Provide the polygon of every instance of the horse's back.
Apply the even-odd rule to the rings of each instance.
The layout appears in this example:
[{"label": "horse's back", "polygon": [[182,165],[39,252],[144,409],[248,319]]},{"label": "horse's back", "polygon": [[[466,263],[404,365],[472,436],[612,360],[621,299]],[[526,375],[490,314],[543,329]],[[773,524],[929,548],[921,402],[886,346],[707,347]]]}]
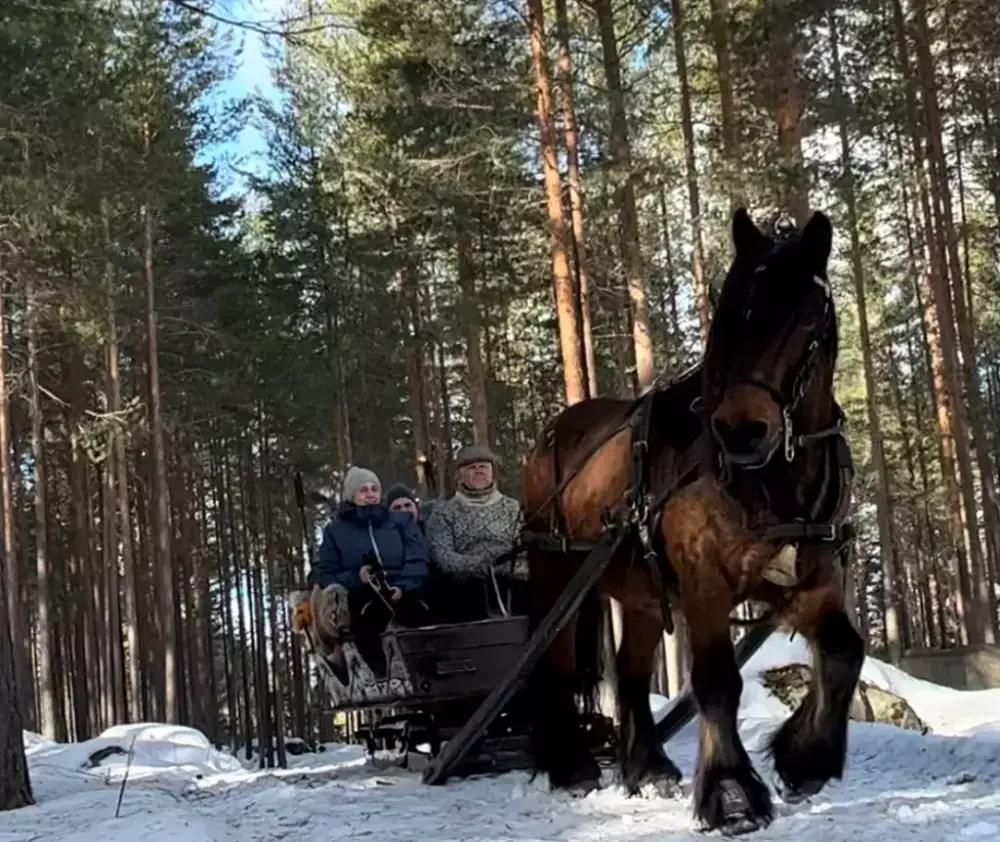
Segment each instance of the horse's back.
[{"label": "horse's back", "polygon": [[[541,526],[532,515],[545,519],[551,514],[551,501],[560,483],[566,483],[559,502],[569,533],[577,537],[595,537],[601,530],[601,512],[612,510],[621,502],[629,480],[632,441],[636,435],[648,435],[646,465],[650,490],[655,491],[673,471],[683,453],[694,444],[700,433],[700,422],[690,406],[700,393],[700,369],[695,367],[667,387],[636,400],[601,397],[586,400],[562,410],[544,429],[525,467],[525,508],[536,527]],[[649,413],[648,424],[643,416],[637,413]]]}]

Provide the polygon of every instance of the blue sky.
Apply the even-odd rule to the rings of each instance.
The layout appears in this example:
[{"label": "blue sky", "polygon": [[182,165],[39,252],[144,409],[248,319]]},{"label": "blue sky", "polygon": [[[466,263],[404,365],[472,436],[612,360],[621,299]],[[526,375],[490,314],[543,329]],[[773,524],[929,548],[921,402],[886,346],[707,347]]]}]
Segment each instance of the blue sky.
[{"label": "blue sky", "polygon": [[[270,98],[276,98],[268,56],[280,43],[278,38],[267,38],[241,28],[218,23],[219,33],[231,34],[237,66],[235,75],[217,88],[213,97],[221,102],[237,99],[254,94],[262,94]],[[264,173],[266,166],[266,140],[252,117],[244,122],[240,131],[224,142],[205,149],[200,157],[218,167],[219,187],[225,195],[240,194],[245,188],[245,181],[238,170]],[[214,0],[210,8],[215,13],[230,19],[254,22],[274,29],[276,20],[280,19],[285,0]]]}]

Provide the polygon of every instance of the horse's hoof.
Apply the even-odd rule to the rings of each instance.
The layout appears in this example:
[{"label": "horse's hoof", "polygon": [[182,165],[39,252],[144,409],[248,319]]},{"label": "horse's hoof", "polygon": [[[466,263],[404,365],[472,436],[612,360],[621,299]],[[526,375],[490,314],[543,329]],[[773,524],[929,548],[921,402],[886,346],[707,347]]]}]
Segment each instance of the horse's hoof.
[{"label": "horse's hoof", "polygon": [[584,797],[593,792],[600,789],[600,781],[592,779],[584,779],[570,783],[564,787],[565,791],[573,797],[580,798]]},{"label": "horse's hoof", "polygon": [[619,780],[615,783],[621,786],[626,797],[670,799],[676,798],[682,794],[680,782],[665,776],[646,777],[640,782]]},{"label": "horse's hoof", "polygon": [[592,765],[586,764],[581,768],[565,771],[555,775],[550,770],[549,775],[550,788],[554,790],[561,790],[575,797],[582,797],[600,788],[600,770],[596,763]]},{"label": "horse's hoof", "polygon": [[772,816],[755,808],[750,795],[736,780],[726,779],[719,782],[718,789],[718,813],[709,825],[708,830],[718,830],[726,837],[739,836],[757,831],[769,825]]},{"label": "horse's hoof", "polygon": [[661,775],[651,779],[649,782],[657,796],[664,799],[672,799],[677,798],[683,794],[680,779],[665,775]]},{"label": "horse's hoof", "polygon": [[723,836],[728,837],[734,837],[752,833],[765,828],[770,822],[765,818],[748,814],[730,817],[725,822],[719,829]]},{"label": "horse's hoof", "polygon": [[781,779],[780,775],[776,774],[772,780],[772,786],[784,803],[791,805],[796,805],[808,800],[819,793],[825,785],[825,781],[806,781],[795,787],[790,786]]}]

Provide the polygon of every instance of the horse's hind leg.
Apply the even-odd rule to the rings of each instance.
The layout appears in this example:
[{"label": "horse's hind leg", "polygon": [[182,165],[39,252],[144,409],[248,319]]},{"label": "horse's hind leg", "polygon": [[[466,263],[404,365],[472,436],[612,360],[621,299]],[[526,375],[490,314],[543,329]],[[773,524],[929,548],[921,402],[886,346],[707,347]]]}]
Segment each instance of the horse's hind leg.
[{"label": "horse's hind leg", "polygon": [[692,656],[691,685],[700,712],[698,765],[695,777],[695,814],[708,829],[721,829],[727,836],[751,832],[769,824],[773,811],[768,789],[754,769],[737,731],[737,714],[742,688],[742,682],[729,632],[729,592],[724,582],[696,581],[690,579],[681,585],[686,620],[690,631]]},{"label": "horse's hind leg", "polygon": [[832,778],[842,777],[846,754],[849,707],[861,672],[864,655],[864,642],[844,612],[837,589],[831,586],[799,594],[793,605],[787,621],[813,644],[812,687],[796,710],[774,735],[770,746],[777,778],[785,801],[795,802],[816,794]]},{"label": "horse's hind leg", "polygon": [[621,782],[629,796],[638,794],[642,784],[649,782],[663,795],[673,795],[682,775],[655,738],[653,721],[649,703],[650,683],[656,647],[662,636],[662,622],[659,615],[623,606],[622,638],[617,661],[619,713],[619,753]]},{"label": "horse's hind leg", "polygon": [[[547,773],[551,787],[585,791],[597,787],[600,777],[600,768],[586,746],[585,735],[575,697],[580,685],[575,654],[576,619],[573,619],[556,638],[535,669],[527,684],[527,698],[531,721],[531,746],[536,769]],[[532,557],[529,553],[532,620],[536,627],[561,594],[573,571],[565,557],[553,556]]]}]

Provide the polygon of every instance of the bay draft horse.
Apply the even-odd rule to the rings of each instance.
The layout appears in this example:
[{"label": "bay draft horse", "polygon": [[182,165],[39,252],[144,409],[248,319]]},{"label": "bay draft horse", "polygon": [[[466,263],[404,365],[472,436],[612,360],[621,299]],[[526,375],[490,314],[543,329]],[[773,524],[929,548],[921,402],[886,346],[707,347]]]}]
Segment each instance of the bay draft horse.
[{"label": "bay draft horse", "polygon": [[[624,609],[617,660],[620,781],[630,795],[648,782],[661,790],[674,790],[682,775],[655,739],[649,697],[654,654],[672,610],[681,611],[690,632],[691,684],[700,717],[694,808],[701,825],[733,835],[765,827],[774,815],[769,792],[751,763],[736,728],[742,682],[730,636],[731,609],[747,599],[768,603],[773,620],[810,640],[814,655],[813,685],[799,707],[769,740],[777,787],[787,803],[810,796],[843,773],[848,712],[863,660],[863,642],[843,608],[843,564],[853,467],[843,432],[843,415],[832,394],[837,348],[836,316],[826,272],[833,232],[827,217],[816,212],[803,229],[772,238],[760,232],[743,209],[732,220],[734,257],[721,289],[703,364],[666,388],[632,401],[598,397],[567,408],[549,424],[526,463],[524,507],[533,619],[541,619],[558,598],[594,543],[618,520],[629,533],[576,617],[555,640],[528,683],[534,761],[555,788],[588,789],[598,784],[599,767],[585,747],[575,694],[594,700],[599,678],[600,595],[616,598]],[[790,556],[793,580],[774,575],[776,559]]]}]

